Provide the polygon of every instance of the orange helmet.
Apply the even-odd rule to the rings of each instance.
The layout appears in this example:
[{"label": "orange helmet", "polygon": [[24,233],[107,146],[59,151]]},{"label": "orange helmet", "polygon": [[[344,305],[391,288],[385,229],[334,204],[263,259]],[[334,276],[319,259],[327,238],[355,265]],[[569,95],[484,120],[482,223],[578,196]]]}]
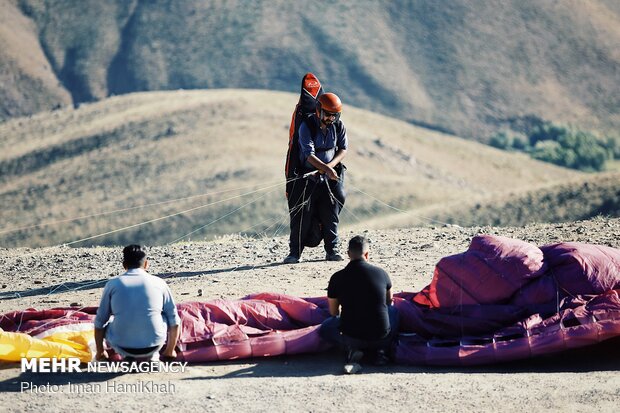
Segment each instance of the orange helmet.
[{"label": "orange helmet", "polygon": [[326,111],[334,113],[338,113],[342,111],[342,103],[340,99],[336,94],[332,93],[325,93],[318,98],[318,110],[322,109]]}]

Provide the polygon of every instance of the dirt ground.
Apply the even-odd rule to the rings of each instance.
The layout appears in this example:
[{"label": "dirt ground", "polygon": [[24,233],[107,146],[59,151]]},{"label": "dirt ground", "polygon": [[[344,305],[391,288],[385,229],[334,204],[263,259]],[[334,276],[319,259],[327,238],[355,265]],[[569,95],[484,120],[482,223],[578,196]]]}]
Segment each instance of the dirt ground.
[{"label": "dirt ground", "polygon": [[[595,347],[527,361],[473,368],[436,368],[396,365],[382,367],[364,366],[362,373],[354,376],[342,376],[342,354],[335,352],[190,365],[183,373],[137,373],[120,375],[101,373],[43,374],[21,373],[17,364],[0,364],[0,411],[84,411],[96,409],[115,411],[153,411],[157,409],[225,411],[427,411],[615,411],[620,397],[620,341],[614,340]],[[287,255],[287,239],[283,237],[259,239],[228,236],[212,242],[180,244],[150,248],[151,263],[150,272],[166,278],[177,302],[204,301],[216,298],[236,299],[251,293],[270,291],[305,297],[324,295],[329,276],[345,264],[325,262],[322,247],[305,251],[300,265],[281,265],[280,261]],[[563,241],[575,241],[620,247],[620,219],[597,218],[589,221],[508,228],[442,226],[393,230],[373,230],[365,233],[371,240],[371,261],[385,268],[391,276],[395,292],[420,290],[430,281],[435,263],[443,256],[465,251],[473,235],[481,233],[498,234],[542,245]],[[0,249],[0,313],[32,307],[39,309],[73,305],[84,306],[97,305],[104,284],[109,277],[121,273],[121,248],[56,248],[39,249]],[[347,230],[340,236],[346,241],[354,234]],[[25,385],[36,391],[21,391]]]}]

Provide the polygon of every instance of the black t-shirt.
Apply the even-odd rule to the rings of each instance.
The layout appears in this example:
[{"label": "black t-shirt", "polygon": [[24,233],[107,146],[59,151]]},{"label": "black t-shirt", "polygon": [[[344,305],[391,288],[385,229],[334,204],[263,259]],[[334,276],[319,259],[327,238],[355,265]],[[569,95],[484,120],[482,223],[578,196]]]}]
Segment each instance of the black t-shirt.
[{"label": "black t-shirt", "polygon": [[355,338],[375,340],[382,338],[389,334],[390,330],[386,299],[386,293],[392,286],[389,276],[384,270],[370,264],[364,260],[356,260],[351,262],[342,270],[337,272],[331,277],[328,287],[328,297],[338,299],[341,306],[340,323],[340,329],[342,333]]}]

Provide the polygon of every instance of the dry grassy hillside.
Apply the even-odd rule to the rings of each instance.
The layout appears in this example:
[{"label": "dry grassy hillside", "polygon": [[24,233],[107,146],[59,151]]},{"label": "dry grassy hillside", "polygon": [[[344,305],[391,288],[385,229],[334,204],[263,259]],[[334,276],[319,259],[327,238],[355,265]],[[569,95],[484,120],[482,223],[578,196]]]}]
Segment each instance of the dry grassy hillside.
[{"label": "dry grassy hillside", "polygon": [[69,2],[29,0],[0,0],[3,18],[12,28],[0,30],[0,42],[12,46],[0,49],[0,72],[4,78],[0,90],[0,119],[67,104],[69,93],[73,103],[87,102],[118,94],[150,90],[224,88],[241,88],[295,91],[304,72],[314,71],[329,89],[342,95],[347,103],[408,121],[476,139],[485,139],[498,127],[510,125],[527,115],[602,131],[617,131],[620,127],[618,67],[620,63],[620,8],[615,0],[513,1],[452,0],[448,2],[427,0],[380,2],[367,1],[307,2],[301,10],[296,2],[283,1],[239,2],[200,1],[150,2],[131,0]]},{"label": "dry grassy hillside", "polygon": [[371,219],[364,223],[364,228],[399,228],[419,225],[423,223],[432,224],[452,224],[468,227],[482,225],[520,226],[538,222],[556,223],[573,221],[599,216],[620,216],[620,173],[614,172],[586,176],[541,186],[531,190],[515,190],[503,195],[485,195],[455,202],[451,202],[399,212],[393,212],[389,215]]},{"label": "dry grassy hillside", "polygon": [[598,215],[620,217],[620,173],[610,173],[573,180],[549,186],[547,188],[528,191],[523,194],[514,194],[476,203],[473,207],[465,208],[451,208],[446,211],[437,213],[437,217],[453,223],[464,223],[468,225],[494,225],[517,226],[525,225],[534,222],[566,222],[591,218]]},{"label": "dry grassy hillside", "polygon": [[[187,238],[196,239],[232,232],[262,233],[273,236],[287,232],[288,221],[285,201],[283,168],[291,112],[296,102],[296,95],[276,92],[237,90],[153,92],[116,97],[75,109],[66,109],[0,123],[0,152],[1,246],[37,246],[64,243],[189,210],[189,212],[88,241],[81,244],[120,244],[135,240],[151,244],[169,243],[205,225],[210,224]],[[391,212],[383,203],[402,209],[442,206],[451,203],[518,192],[575,178],[584,175],[454,137],[416,127],[406,123],[347,106],[343,116],[350,138],[347,184],[349,195],[342,217],[346,225]],[[97,214],[89,218],[9,232],[13,228],[48,223]],[[100,214],[123,209],[127,210],[111,214]]]}]

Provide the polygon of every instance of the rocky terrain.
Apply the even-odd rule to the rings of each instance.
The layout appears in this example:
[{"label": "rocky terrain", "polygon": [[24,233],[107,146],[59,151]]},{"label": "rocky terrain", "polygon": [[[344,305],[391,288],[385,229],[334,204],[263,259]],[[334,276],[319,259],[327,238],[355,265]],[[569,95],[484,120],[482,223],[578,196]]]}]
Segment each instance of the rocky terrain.
[{"label": "rocky terrain", "polygon": [[[477,368],[424,368],[413,366],[366,367],[363,374],[347,377],[341,375],[341,355],[335,351],[317,354],[191,365],[183,374],[131,374],[118,376],[107,374],[20,374],[18,366],[11,364],[0,365],[0,406],[11,411],[80,411],[92,409],[147,411],[159,408],[229,411],[322,411],[331,410],[352,411],[369,410],[400,411],[404,408],[428,411],[559,411],[576,410],[588,412],[614,411],[620,394],[620,360],[616,342],[536,360]],[[287,252],[287,239],[282,237],[257,239],[237,236],[226,236],[210,242],[185,243],[150,248],[152,274],[165,278],[178,302],[204,301],[216,298],[235,299],[254,292],[271,291],[300,296],[323,296],[329,276],[344,264],[326,262],[320,247],[305,251],[300,265],[279,264]],[[540,245],[566,241],[575,241],[620,247],[620,219],[599,217],[591,220],[557,224],[539,224],[520,227],[471,227],[443,226],[387,230],[369,230],[365,233],[372,241],[371,260],[389,271],[396,291],[418,291],[430,281],[435,263],[443,256],[464,251],[473,235],[484,233],[497,234],[520,239]],[[32,307],[37,309],[74,305],[79,307],[97,305],[104,284],[109,277],[121,273],[120,258],[121,248],[54,248],[0,250],[0,313]],[[141,380],[175,384],[175,392],[163,394],[79,394],[68,392],[68,383],[134,383]],[[23,381],[57,384],[65,393],[21,393],[19,385]],[[348,239],[354,234],[346,231],[341,238]]]}]

